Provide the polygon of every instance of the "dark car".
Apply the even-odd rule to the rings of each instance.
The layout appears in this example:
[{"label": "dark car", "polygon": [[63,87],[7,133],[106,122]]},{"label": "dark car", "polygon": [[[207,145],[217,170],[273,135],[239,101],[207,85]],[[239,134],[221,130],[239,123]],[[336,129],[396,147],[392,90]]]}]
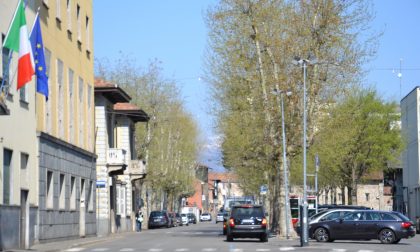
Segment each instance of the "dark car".
[{"label": "dark car", "polygon": [[171,218],[170,217],[166,211],[152,211],[150,214],[148,222],[148,229],[164,227],[166,227],[168,228],[172,226]]},{"label": "dark car", "polygon": [[190,213],[187,214],[188,218],[188,222],[191,223],[195,224],[197,223],[197,219],[195,215],[196,214]]},{"label": "dark car", "polygon": [[337,219],[322,221],[315,223],[309,224],[309,237],[316,239],[319,242],[331,242],[335,240],[362,240],[379,239],[383,243],[387,244],[398,243],[403,238],[410,238],[416,235],[414,225],[406,216],[398,212],[394,212],[369,210],[358,210],[348,213],[344,216]]},{"label": "dark car", "polygon": [[247,204],[245,205],[236,205],[231,208],[231,212],[228,220],[227,231],[226,233],[227,237],[227,241],[233,241],[234,238],[259,238],[261,242],[268,242],[267,220],[265,216],[265,211],[261,205]]}]

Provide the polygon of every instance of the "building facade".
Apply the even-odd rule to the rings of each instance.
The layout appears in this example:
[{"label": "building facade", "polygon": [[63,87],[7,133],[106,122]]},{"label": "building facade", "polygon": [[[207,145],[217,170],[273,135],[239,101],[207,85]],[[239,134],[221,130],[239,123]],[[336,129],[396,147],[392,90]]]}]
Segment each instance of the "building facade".
[{"label": "building facade", "polygon": [[93,21],[92,1],[79,1],[75,0],[61,1],[41,0],[43,1],[27,1],[34,12],[39,8],[47,71],[49,78],[49,96],[47,101],[44,96],[37,94],[36,98],[37,128],[39,164],[39,203],[38,220],[39,230],[37,239],[41,242],[45,242],[76,238],[96,235],[96,201],[95,196],[96,174],[96,156],[94,152],[94,104],[93,35],[92,19]]},{"label": "building facade", "polygon": [[[36,109],[35,82],[30,82],[17,92],[17,81],[16,74],[18,53],[12,53],[12,59],[9,66],[9,49],[1,47],[2,51],[0,65],[0,80],[4,85],[0,92],[0,217],[0,250],[5,250],[11,248],[27,248],[34,243],[37,224],[37,212],[39,203],[38,196],[39,192],[38,181],[39,175],[37,154]],[[2,46],[17,6],[18,0],[0,1],[0,31],[2,40],[0,46]],[[32,24],[35,16],[32,9],[26,7],[26,16],[28,27]]]},{"label": "building facade", "polygon": [[144,161],[140,160],[136,157],[135,143],[135,123],[140,122],[147,122],[149,119],[146,113],[132,104],[128,103],[131,98],[118,86],[100,79],[95,80],[95,114],[97,134],[96,145],[96,152],[98,156],[97,163],[97,188],[96,193],[98,201],[98,207],[97,211],[98,221],[98,234],[106,234],[124,231],[135,231],[135,223],[134,216],[137,209],[140,205],[139,181],[145,178],[146,174],[146,165]]},{"label": "building facade", "polygon": [[406,148],[403,154],[403,186],[401,194],[403,195],[407,210],[407,214],[410,219],[419,223],[420,217],[420,152],[419,144],[420,134],[419,120],[420,118],[420,87],[416,87],[406,96],[401,101],[401,121],[403,137],[406,141]]}]

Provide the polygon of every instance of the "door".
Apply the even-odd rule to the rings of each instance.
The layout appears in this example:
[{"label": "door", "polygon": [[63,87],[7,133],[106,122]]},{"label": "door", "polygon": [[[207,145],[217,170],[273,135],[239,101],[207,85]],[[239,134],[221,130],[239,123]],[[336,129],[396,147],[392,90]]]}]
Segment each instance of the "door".
[{"label": "door", "polygon": [[21,190],[21,194],[20,215],[20,248],[24,249],[28,249],[29,247],[29,212],[28,195],[28,191],[26,190]]},{"label": "door", "polygon": [[85,237],[86,233],[86,224],[85,226],[86,221],[85,220],[86,208],[85,195],[86,197],[85,190],[85,179],[81,179],[80,190],[80,196],[79,223],[79,236],[81,237]]},{"label": "door", "polygon": [[358,238],[358,232],[361,218],[362,220],[363,218],[363,213],[356,211],[357,212],[352,212],[346,215],[342,218],[334,220],[330,231],[335,233],[334,238],[337,239],[356,239],[357,236]]}]

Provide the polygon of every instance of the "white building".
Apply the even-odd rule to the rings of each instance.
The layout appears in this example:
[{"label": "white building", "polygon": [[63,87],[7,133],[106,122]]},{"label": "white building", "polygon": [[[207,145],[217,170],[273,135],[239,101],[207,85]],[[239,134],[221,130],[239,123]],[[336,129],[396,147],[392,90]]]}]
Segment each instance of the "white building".
[{"label": "white building", "polygon": [[146,113],[132,104],[128,103],[131,98],[120,88],[116,85],[97,78],[95,81],[95,114],[96,134],[97,174],[97,188],[96,192],[98,204],[97,211],[98,235],[105,234],[114,233],[122,231],[135,231],[135,226],[134,215],[140,201],[139,189],[134,186],[138,180],[144,179],[146,175],[146,167],[143,160],[138,160],[136,156],[135,143],[135,123],[148,121],[149,119]]},{"label": "white building", "polygon": [[420,112],[420,87],[416,87],[406,96],[401,101],[401,118],[403,137],[406,141],[406,149],[403,154],[403,188],[404,202],[406,202],[407,212],[408,217],[415,222],[420,216],[420,174],[419,170],[420,164],[419,144],[420,134],[419,122]]}]

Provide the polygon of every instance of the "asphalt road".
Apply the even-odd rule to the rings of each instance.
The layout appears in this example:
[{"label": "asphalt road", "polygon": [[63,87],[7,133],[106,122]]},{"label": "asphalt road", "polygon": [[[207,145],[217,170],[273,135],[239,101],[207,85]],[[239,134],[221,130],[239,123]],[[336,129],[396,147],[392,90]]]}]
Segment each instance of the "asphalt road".
[{"label": "asphalt road", "polygon": [[332,243],[319,243],[311,240],[308,247],[300,247],[300,240],[284,240],[274,237],[270,237],[268,243],[262,243],[255,239],[236,239],[232,242],[227,242],[226,237],[222,235],[222,223],[215,224],[214,221],[204,223],[192,224],[180,227],[147,230],[137,233],[128,233],[112,238],[98,242],[61,250],[69,252],[82,251],[90,252],[111,251],[127,251],[162,252],[214,252],[218,251],[235,252],[259,252],[282,251],[287,251],[352,252],[394,252],[401,251],[411,252],[420,251],[420,235],[410,239],[402,240],[399,244],[391,245],[382,245],[378,240],[366,241],[336,241]]}]

